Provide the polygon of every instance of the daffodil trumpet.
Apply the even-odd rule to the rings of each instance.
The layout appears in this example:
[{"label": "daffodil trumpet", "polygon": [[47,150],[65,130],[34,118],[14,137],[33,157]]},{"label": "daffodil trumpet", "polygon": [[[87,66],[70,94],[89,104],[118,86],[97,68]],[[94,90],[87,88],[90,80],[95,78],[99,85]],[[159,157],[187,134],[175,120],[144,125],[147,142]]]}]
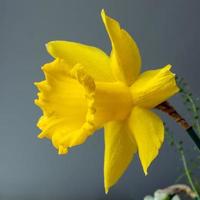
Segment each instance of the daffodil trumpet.
[{"label": "daffodil trumpet", "polygon": [[181,116],[169,102],[165,101],[166,102],[163,102],[157,106],[155,107],[158,109],[166,113],[179,124],[182,128],[186,130],[189,135],[200,151],[200,139],[199,137],[191,125]]},{"label": "daffodil trumpet", "polygon": [[127,169],[135,154],[138,152],[144,173],[147,175],[148,168],[152,162],[157,156],[164,139],[164,128],[163,123],[159,116],[153,112],[154,108],[175,94],[179,91],[175,78],[175,74],[171,72],[171,65],[167,65],[162,68],[151,70],[141,73],[141,58],[139,50],[135,42],[128,32],[121,28],[119,23],[110,17],[102,10],[101,14],[103,22],[108,33],[112,46],[112,50],[109,56],[100,49],[90,46],[78,43],[66,41],[50,41],[46,46],[49,53],[55,61],[45,64],[42,68],[45,76],[45,80],[35,84],[39,90],[38,97],[34,102],[43,110],[43,115],[39,120],[37,125],[41,130],[38,138],[46,138],[52,141],[53,146],[57,149],[59,154],[66,154],[70,148],[81,144],[98,129],[104,128],[105,145],[104,160],[104,185],[106,193],[117,182]]}]

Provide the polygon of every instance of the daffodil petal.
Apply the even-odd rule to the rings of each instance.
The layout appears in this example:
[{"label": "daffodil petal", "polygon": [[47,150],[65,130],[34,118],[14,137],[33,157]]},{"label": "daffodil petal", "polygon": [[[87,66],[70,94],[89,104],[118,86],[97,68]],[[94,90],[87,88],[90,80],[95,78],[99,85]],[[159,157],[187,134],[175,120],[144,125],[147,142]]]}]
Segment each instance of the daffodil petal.
[{"label": "daffodil petal", "polygon": [[95,111],[93,108],[93,99],[95,88],[95,84],[93,79],[88,75],[84,71],[82,66],[78,64],[69,71],[68,66],[58,59],[56,60],[50,63],[44,65],[42,69],[44,70],[45,74],[46,80],[36,84],[36,85],[40,91],[38,94],[39,98],[34,101],[43,111],[43,115],[40,119],[38,123],[38,127],[42,130],[38,137],[42,138],[46,137],[52,140],[53,145],[58,149],[59,154],[63,154],[67,153],[69,147],[75,146],[80,144],[84,142],[94,131],[94,126],[92,122]]},{"label": "daffodil petal", "polygon": [[126,123],[123,121],[114,121],[107,123],[105,126],[105,146],[104,167],[104,184],[106,193],[108,192],[109,188],[115,184],[123,174],[127,168],[133,157],[133,156],[137,149],[136,145],[134,140],[131,141],[131,136]]},{"label": "daffodil petal", "polygon": [[135,105],[147,108],[152,108],[156,106],[169,98],[179,91],[179,89],[177,85],[176,86],[175,74],[174,74],[170,71],[171,65],[168,65],[160,69],[152,70],[147,71],[140,75],[139,77],[134,83],[131,87],[131,90],[133,98],[133,102]]},{"label": "daffodil petal", "polygon": [[141,59],[140,55],[139,50],[135,42],[129,34],[123,29],[121,29],[120,24],[115,20],[106,15],[105,11],[103,10],[102,9],[101,15],[112,44],[111,63],[111,67],[115,76],[117,80],[125,82],[127,85],[131,85],[133,82],[137,77],[140,72],[141,64]]},{"label": "daffodil petal", "polygon": [[128,122],[129,127],[132,133],[132,135],[136,142],[137,143],[140,160],[142,164],[143,168],[145,174],[147,174],[147,170],[149,166],[152,162],[157,156],[164,139],[164,128],[163,123],[159,117],[154,113],[153,112],[143,108],[138,107],[134,107],[130,115]]},{"label": "daffodil petal", "polygon": [[57,58],[64,59],[70,66],[74,66],[75,64],[79,63],[83,65],[86,72],[92,76],[96,81],[112,81],[114,80],[111,69],[109,63],[109,58],[104,52],[97,48],[90,46],[78,43],[66,41],[52,41],[46,44],[47,50],[49,54],[55,58]]}]

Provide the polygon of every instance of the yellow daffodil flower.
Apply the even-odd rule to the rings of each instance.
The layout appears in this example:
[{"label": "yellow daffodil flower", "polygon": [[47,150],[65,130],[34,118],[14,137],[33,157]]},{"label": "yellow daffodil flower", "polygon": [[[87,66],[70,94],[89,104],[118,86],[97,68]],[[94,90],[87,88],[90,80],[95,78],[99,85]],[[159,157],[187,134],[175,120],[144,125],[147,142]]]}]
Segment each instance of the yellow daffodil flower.
[{"label": "yellow daffodil flower", "polygon": [[38,126],[42,131],[39,135],[39,138],[47,138],[51,140],[59,154],[66,154],[69,148],[81,144],[98,129],[104,127],[105,141],[104,176],[105,191],[108,192],[109,188],[115,184],[126,170],[134,155],[138,151],[140,160],[145,174],[147,174],[147,169],[156,156],[163,142],[164,136],[164,129],[162,120],[151,110],[156,106],[178,92],[174,74],[170,71],[171,65],[168,65],[160,69],[147,71],[140,74],[141,62],[140,54],[137,45],[130,35],[123,29],[122,29],[117,21],[107,16],[103,9],[101,15],[112,45],[112,51],[110,56],[106,55],[104,52],[97,48],[77,43],[66,41],[51,41],[46,46],[49,53],[55,59],[53,62],[45,64],[42,68],[45,75],[45,80],[36,84],[39,90],[38,99],[34,102],[43,110],[43,116],[39,119]]}]

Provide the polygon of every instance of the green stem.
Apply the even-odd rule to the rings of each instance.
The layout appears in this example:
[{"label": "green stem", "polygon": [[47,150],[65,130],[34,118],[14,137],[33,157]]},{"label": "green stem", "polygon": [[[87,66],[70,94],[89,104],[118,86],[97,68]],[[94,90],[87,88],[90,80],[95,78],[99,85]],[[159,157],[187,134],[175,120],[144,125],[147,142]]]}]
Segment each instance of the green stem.
[{"label": "green stem", "polygon": [[[195,115],[195,117],[198,116],[198,112],[196,106],[192,97],[186,93],[185,92],[186,97],[189,101],[191,103],[191,107],[193,112]],[[197,131],[200,136],[200,127],[199,120],[195,118],[195,120],[194,120]]]},{"label": "green stem", "polygon": [[200,139],[196,132],[194,131],[193,127],[190,127],[187,129],[186,130],[191,138],[198,148],[200,151]]},{"label": "green stem", "polygon": [[178,124],[187,131],[189,135],[193,141],[197,146],[200,151],[200,140],[199,136],[190,125],[175,109],[169,102],[166,101],[156,106],[156,108],[164,112],[170,116],[171,118],[175,120],[177,124]]},{"label": "green stem", "polygon": [[191,187],[194,192],[196,193],[197,197],[196,196],[195,200],[200,200],[200,197],[196,189],[194,184],[190,173],[188,167],[186,159],[184,153],[182,149],[179,149],[181,156],[181,157],[183,164],[186,176]]}]

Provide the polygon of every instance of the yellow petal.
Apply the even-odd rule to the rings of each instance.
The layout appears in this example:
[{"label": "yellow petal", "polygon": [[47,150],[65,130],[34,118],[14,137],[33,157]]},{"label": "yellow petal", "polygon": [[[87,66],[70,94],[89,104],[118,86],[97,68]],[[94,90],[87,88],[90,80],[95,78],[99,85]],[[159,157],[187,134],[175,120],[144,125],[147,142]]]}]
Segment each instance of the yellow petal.
[{"label": "yellow petal", "polygon": [[112,45],[111,62],[111,66],[116,79],[124,82],[128,85],[131,85],[133,82],[137,77],[140,71],[141,63],[141,59],[139,51],[137,46],[135,42],[127,32],[123,29],[121,29],[120,24],[115,20],[106,15],[105,11],[103,10],[102,9],[101,15],[107,31],[109,35]]},{"label": "yellow petal", "polygon": [[105,126],[105,146],[104,167],[104,184],[106,193],[108,192],[109,188],[115,184],[123,174],[129,165],[132,159],[134,154],[137,150],[136,145],[134,140],[131,141],[131,137],[130,132],[128,129],[126,122],[122,121],[114,121],[107,123]]},{"label": "yellow petal", "polygon": [[95,85],[93,79],[82,71],[80,66],[76,65],[73,69],[69,71],[68,66],[65,66],[60,60],[56,60],[51,63],[46,64],[43,68],[45,74],[46,80],[36,84],[40,91],[38,94],[38,98],[35,102],[43,111],[43,115],[38,122],[38,126],[42,131],[38,138],[46,137],[52,140],[53,145],[59,150],[59,154],[67,153],[67,148],[78,145],[84,142],[87,137],[93,133],[92,116],[94,112],[92,108],[93,104],[91,98],[95,89]]},{"label": "yellow petal", "polygon": [[164,127],[162,122],[160,118],[154,113],[148,110],[138,107],[134,107],[131,113],[128,121],[129,127],[132,133],[132,135],[136,142],[137,143],[140,160],[142,164],[143,168],[145,174],[147,174],[147,170],[152,161],[155,159],[162,144],[164,139]]},{"label": "yellow petal", "polygon": [[46,46],[49,53],[51,55],[55,58],[57,58],[64,59],[70,66],[74,66],[75,64],[79,63],[84,66],[86,72],[92,76],[96,81],[112,81],[114,80],[109,63],[109,58],[104,52],[97,48],[90,46],[73,42],[65,41],[52,41],[48,43],[47,42]]},{"label": "yellow petal", "polygon": [[135,105],[147,108],[152,108],[156,106],[166,100],[173,95],[179,91],[179,89],[176,84],[175,75],[170,71],[171,65],[168,65],[160,69],[147,71],[140,75],[139,77],[134,83],[131,87],[131,90],[133,98],[133,102]]}]

